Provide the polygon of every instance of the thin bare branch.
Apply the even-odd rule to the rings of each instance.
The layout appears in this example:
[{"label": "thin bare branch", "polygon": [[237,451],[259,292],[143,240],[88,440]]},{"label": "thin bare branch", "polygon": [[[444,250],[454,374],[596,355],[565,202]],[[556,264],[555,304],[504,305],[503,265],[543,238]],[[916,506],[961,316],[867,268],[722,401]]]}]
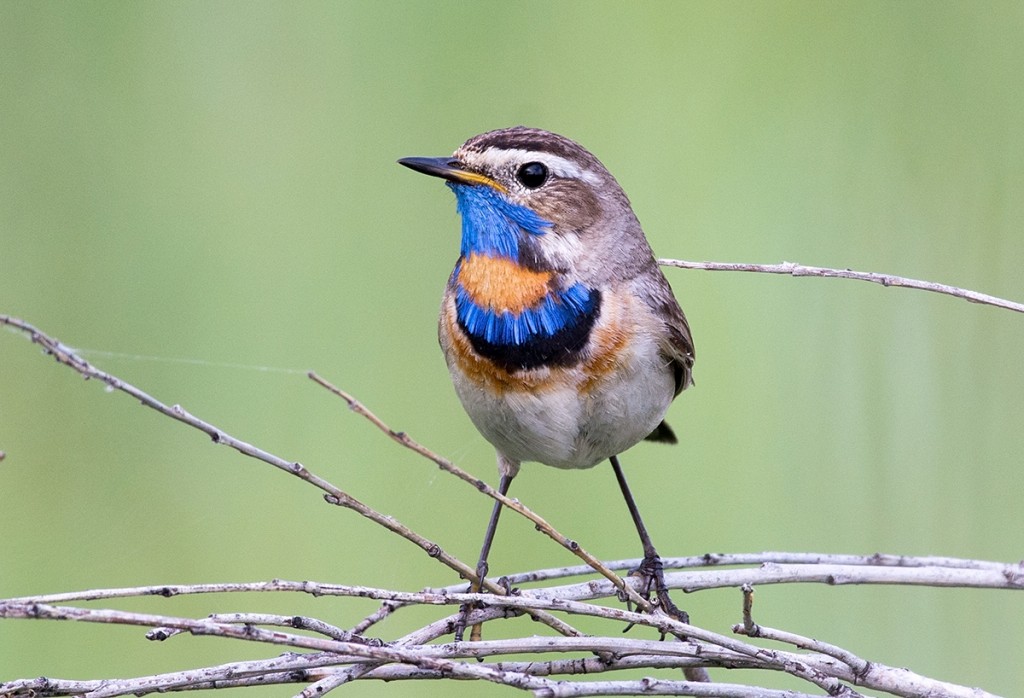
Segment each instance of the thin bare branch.
[{"label": "thin bare branch", "polygon": [[584,561],[587,565],[610,581],[626,599],[648,612],[653,608],[650,601],[635,591],[633,587],[598,559],[580,546],[577,541],[562,534],[543,518],[517,500],[503,495],[482,480],[463,470],[414,440],[406,433],[392,429],[364,405],[350,394],[334,385],[314,372],[310,372],[308,377],[345,401],[351,410],[364,417],[394,441],[432,461],[444,471],[470,484],[483,493],[531,521],[538,530]]},{"label": "thin bare branch", "polygon": [[[783,564],[834,565],[885,567],[933,567],[963,569],[986,569],[1001,572],[1012,578],[1018,575],[1024,575],[1024,562],[1010,564],[999,562],[938,556],[911,556],[876,553],[869,555],[833,554],[769,551],[749,553],[713,553],[684,557],[664,557],[663,561],[664,569],[717,568],[741,565]],[[537,570],[506,575],[511,584],[546,581],[567,577],[589,575],[593,569],[586,565],[576,565]],[[628,570],[637,568],[642,561],[639,557],[617,560],[605,561],[605,565],[614,570]]]},{"label": "thin bare branch", "polygon": [[[240,628],[234,625],[203,620],[124,612],[116,610],[61,607],[38,603],[0,602],[0,618],[33,618],[174,628],[198,635],[211,635],[374,659],[400,662],[442,671],[456,671],[450,664],[431,665],[429,650],[414,651],[406,645],[391,644],[384,647],[301,636],[279,631],[266,631],[250,626]],[[540,598],[526,595],[513,597],[488,594],[416,595],[399,592],[384,592],[392,598],[405,601],[418,600],[423,603],[456,605],[469,604],[485,607],[557,611],[612,620],[620,623],[653,627],[662,633],[685,637],[761,661],[764,667],[792,674],[825,688],[835,695],[839,687],[836,678],[799,661],[800,657],[791,653],[765,650],[733,638],[680,622],[664,614],[639,613],[560,598]],[[691,657],[699,656],[699,651],[687,643],[664,643],[670,647],[660,653],[680,651]],[[474,676],[484,680],[497,680],[496,676]],[[594,642],[593,638],[582,638],[582,642]],[[462,643],[461,647],[473,646],[477,643]],[[553,646],[548,639],[546,646]]]},{"label": "thin bare branch", "polygon": [[793,633],[754,624],[750,629],[744,624],[734,626],[734,631],[740,634],[789,644],[831,657],[849,666],[854,676],[853,683],[898,696],[941,696],[951,698],[978,698],[991,695],[977,688],[967,687],[933,679],[916,674],[904,668],[887,666],[878,662],[868,661],[843,648]]},{"label": "thin bare branch", "polygon": [[548,698],[571,698],[583,696],[615,696],[619,695],[690,696],[702,698],[817,698],[811,694],[782,690],[777,690],[733,684],[712,684],[697,682],[663,680],[652,677],[648,677],[637,681],[613,682],[562,683],[551,689],[534,693],[538,697]]},{"label": "thin bare branch", "polygon": [[917,289],[961,298],[970,302],[1002,308],[1024,314],[1024,304],[950,285],[886,274],[803,265],[797,263],[785,262],[778,264],[762,264],[684,261],[675,259],[659,259],[658,263],[663,266],[697,270],[746,272],[789,275],[796,277],[808,276],[860,280],[879,284],[888,287],[899,287]]},{"label": "thin bare branch", "polygon": [[[735,588],[744,584],[759,585],[802,583],[812,583],[836,586],[851,584],[876,584],[939,587],[1024,590],[1024,569],[1018,564],[1005,564],[1002,569],[987,570],[939,567],[918,567],[898,568],[832,565],[783,565],[767,563],[755,568],[704,571],[692,570],[665,574],[667,588],[690,592],[718,588]],[[616,591],[598,579],[574,584],[546,587],[545,591],[558,597],[585,598],[597,598],[611,596]]]},{"label": "thin bare branch", "polygon": [[[216,623],[275,626],[286,627],[318,633],[332,639],[344,642],[355,642],[363,644],[371,644],[375,641],[367,639],[356,633],[341,629],[318,619],[295,615],[285,616],[276,614],[254,613],[213,613],[206,618],[210,621]],[[147,639],[162,641],[185,631],[177,629],[160,627],[148,632]],[[383,644],[378,639],[377,644]]]},{"label": "thin bare branch", "polygon": [[[438,544],[416,533],[391,516],[384,515],[314,473],[297,461],[289,461],[232,436],[223,430],[189,413],[179,405],[168,406],[135,386],[95,367],[66,345],[23,320],[0,314],[0,325],[6,325],[24,333],[60,363],[73,369],[86,378],[99,380],[113,389],[126,393],[144,405],[166,416],[206,433],[215,443],[225,445],[245,455],[269,464],[297,477],[324,492],[324,499],[329,503],[353,510],[377,524],[409,541],[466,579],[476,580],[475,569],[448,553]],[[542,614],[533,617],[564,634],[575,635],[579,632],[550,615]],[[493,593],[504,593],[503,587],[482,579],[480,584]]]},{"label": "thin bare branch", "polygon": [[99,380],[113,389],[126,393],[147,407],[205,433],[216,443],[230,447],[242,454],[271,465],[297,477],[323,491],[328,502],[350,509],[408,540],[464,577],[473,578],[476,570],[447,553],[437,544],[415,533],[391,517],[384,516],[295,461],[286,460],[231,435],[219,428],[189,413],[180,405],[167,405],[131,384],[97,368],[81,357],[71,348],[25,321],[5,315],[0,315],[0,323],[22,331],[60,363],[73,369],[86,378]]},{"label": "thin bare branch", "polygon": [[[857,584],[872,584],[1017,590],[1024,589],[1024,564],[950,558],[903,557],[904,567],[893,567],[852,564],[855,559],[867,561],[878,557],[820,555],[822,560],[843,559],[851,564],[782,564],[761,560],[806,559],[814,556],[805,554],[763,553],[730,556],[755,566],[747,569],[693,570],[668,574],[665,579],[670,588],[693,591],[706,589],[791,583],[814,583],[834,585]],[[35,604],[54,604],[151,596],[170,597],[182,595],[253,592],[303,593],[318,597],[325,596],[376,599],[388,604],[416,604],[449,605],[491,598],[487,595],[461,594],[464,584],[437,589],[425,589],[419,592],[403,592],[360,585],[348,585],[310,581],[271,580],[262,582],[244,582],[180,585],[160,585],[88,590],[11,598],[0,603]],[[585,583],[520,590],[520,595],[540,598],[590,600],[615,596],[618,589],[606,581],[590,580]],[[539,576],[532,573],[518,573],[515,578]],[[634,579],[628,579],[629,585],[639,584]],[[931,561],[929,566],[918,565]]]},{"label": "thin bare branch", "polygon": [[[684,627],[661,615],[639,614],[569,600],[566,596],[574,590],[583,598],[594,594],[586,585],[527,590],[517,597],[501,597],[489,594],[462,594],[423,592],[400,592],[362,587],[276,580],[270,583],[248,584],[145,587],[21,598],[0,602],[0,616],[49,618],[176,628],[197,634],[213,634],[252,641],[269,642],[322,651],[342,651],[339,660],[359,662],[359,656],[372,661],[375,644],[361,645],[369,655],[355,655],[349,643],[339,643],[220,623],[209,619],[198,621],[112,611],[59,608],[45,603],[51,600],[115,598],[133,595],[171,595],[190,592],[276,590],[379,599],[405,603],[423,603],[456,606],[466,603],[481,604],[485,609],[475,612],[470,622],[502,615],[495,608],[512,607],[557,610],[613,620],[621,624],[635,623],[685,635],[701,645],[698,651],[684,643],[657,643],[651,645],[625,638],[544,638],[422,647],[422,643],[437,637],[450,622],[439,621],[389,646],[393,648],[404,643],[414,654],[444,658],[489,656],[493,654],[554,651],[602,651],[615,645],[620,652],[669,655],[701,659],[713,666],[756,666],[792,673],[815,683],[839,696],[843,689],[835,681],[857,683],[902,696],[899,686],[930,685],[928,679],[872,662],[873,674],[864,674],[864,661],[850,662],[853,655],[827,644],[801,640],[795,643],[821,653],[825,658],[768,651],[690,626]],[[337,675],[324,676],[316,685],[341,682],[369,675],[382,665],[378,664],[358,664]],[[1000,567],[980,561],[950,560],[954,573],[973,574],[983,567],[988,575]],[[912,559],[903,559],[910,566],[902,568],[867,568],[847,565],[846,574],[883,570],[889,573],[929,572],[930,568],[914,567]],[[217,616],[237,623],[268,619],[263,617],[247,616]],[[431,667],[421,662],[413,665],[424,671],[443,671],[448,669]],[[784,640],[799,636],[768,635],[761,633],[761,637]],[[614,587],[605,582],[606,594],[614,594]],[[669,575],[706,574],[704,570]],[[776,575],[780,564],[765,568]],[[841,659],[845,669],[828,661]],[[976,691],[950,695],[984,695]],[[721,574],[743,570],[715,570]],[[780,559],[784,554],[769,554]]]}]

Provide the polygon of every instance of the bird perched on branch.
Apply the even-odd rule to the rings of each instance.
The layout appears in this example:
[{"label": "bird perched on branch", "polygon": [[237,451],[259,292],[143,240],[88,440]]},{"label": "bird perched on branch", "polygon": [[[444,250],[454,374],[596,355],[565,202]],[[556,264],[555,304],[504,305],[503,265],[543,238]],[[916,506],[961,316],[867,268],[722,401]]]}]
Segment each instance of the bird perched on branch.
[{"label": "bird perched on branch", "polygon": [[[665,590],[661,561],[645,529],[616,456],[644,439],[675,444],[677,438],[663,419],[672,400],[692,383],[694,348],[688,323],[658,265],[625,193],[601,162],[573,140],[543,130],[514,126],[469,138],[451,157],[399,159],[400,163],[416,171],[445,179],[454,193],[462,222],[460,256],[446,286],[439,323],[439,339],[457,394],[474,425],[497,450],[501,494],[505,494],[524,460],[561,468],[589,468],[606,459],[610,460],[644,547],[642,570],[665,606],[674,609]],[[476,571],[481,581],[487,573],[487,559],[502,506],[495,503]]]}]

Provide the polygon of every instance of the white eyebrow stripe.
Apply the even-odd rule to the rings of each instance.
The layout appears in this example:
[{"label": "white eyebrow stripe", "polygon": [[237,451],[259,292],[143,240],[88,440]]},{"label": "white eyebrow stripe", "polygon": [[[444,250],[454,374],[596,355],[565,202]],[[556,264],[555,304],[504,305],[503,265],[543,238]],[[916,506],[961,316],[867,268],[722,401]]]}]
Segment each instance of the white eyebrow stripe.
[{"label": "white eyebrow stripe", "polygon": [[486,171],[494,172],[503,169],[511,162],[524,163],[534,161],[541,162],[547,166],[550,171],[558,177],[581,180],[593,185],[599,184],[599,178],[590,171],[580,168],[578,164],[570,160],[554,154],[520,149],[503,149],[491,147],[482,152],[470,151],[462,155],[466,160]]}]

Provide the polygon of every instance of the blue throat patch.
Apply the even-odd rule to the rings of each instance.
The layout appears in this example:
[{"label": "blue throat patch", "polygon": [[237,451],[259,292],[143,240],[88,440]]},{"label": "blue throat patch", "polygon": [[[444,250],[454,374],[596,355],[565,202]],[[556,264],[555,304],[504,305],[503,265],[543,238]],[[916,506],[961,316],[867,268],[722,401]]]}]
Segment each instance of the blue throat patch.
[{"label": "blue throat patch", "polygon": [[[578,283],[563,289],[553,289],[535,305],[516,313],[510,311],[477,305],[463,287],[456,283],[456,312],[458,321],[477,353],[512,371],[547,365],[568,365],[578,361],[600,309],[601,293]],[[528,208],[512,203],[491,187],[448,183],[456,196],[462,223],[461,257],[465,258],[473,253],[519,261],[521,240],[524,234],[540,236],[547,233],[552,224]],[[452,279],[459,278],[457,267]]]},{"label": "blue throat patch", "polygon": [[519,261],[519,242],[522,232],[538,236],[545,234],[552,224],[528,208],[511,202],[490,186],[447,183],[457,197],[457,208],[462,220],[461,256],[466,257],[473,252],[504,257],[515,261]]}]

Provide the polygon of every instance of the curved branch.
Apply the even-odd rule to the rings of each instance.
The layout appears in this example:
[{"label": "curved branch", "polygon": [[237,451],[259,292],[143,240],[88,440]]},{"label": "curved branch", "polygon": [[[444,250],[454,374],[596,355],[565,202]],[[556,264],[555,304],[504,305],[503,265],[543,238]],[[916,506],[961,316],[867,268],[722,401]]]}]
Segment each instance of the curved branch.
[{"label": "curved branch", "polygon": [[489,485],[411,438],[407,433],[394,430],[353,396],[311,371],[307,376],[312,380],[346,402],[350,409],[365,418],[396,442],[430,460],[443,470],[474,486],[476,489],[532,522],[538,530],[584,561],[592,569],[610,581],[623,596],[643,610],[650,612],[653,607],[650,601],[639,593],[629,584],[597,558],[586,550],[575,540],[561,533],[542,517],[515,499],[505,496]]},{"label": "curved branch", "polygon": [[805,276],[852,279],[875,283],[888,287],[901,287],[922,290],[961,298],[970,302],[997,307],[1024,314],[1024,304],[950,285],[887,274],[803,265],[791,262],[783,262],[779,264],[763,264],[708,262],[697,262],[673,259],[659,259],[658,263],[663,266],[697,270],[746,272],[787,275],[796,277]]},{"label": "curved branch", "polygon": [[[377,524],[411,542],[429,555],[456,572],[464,579],[476,580],[476,570],[447,552],[438,544],[416,533],[391,516],[382,514],[314,473],[297,461],[290,461],[236,438],[223,430],[191,414],[179,405],[169,406],[126,381],[95,367],[76,353],[74,349],[19,318],[0,314],[0,325],[6,325],[27,334],[32,342],[39,345],[58,362],[71,368],[86,378],[99,380],[113,389],[126,393],[147,407],[205,433],[216,443],[228,446],[242,454],[271,465],[299,478],[324,492],[324,499],[329,503],[353,510]],[[579,635],[578,631],[548,614],[539,614],[535,619],[566,635]],[[483,587],[494,593],[505,593],[503,588],[488,580],[479,580]]]}]

